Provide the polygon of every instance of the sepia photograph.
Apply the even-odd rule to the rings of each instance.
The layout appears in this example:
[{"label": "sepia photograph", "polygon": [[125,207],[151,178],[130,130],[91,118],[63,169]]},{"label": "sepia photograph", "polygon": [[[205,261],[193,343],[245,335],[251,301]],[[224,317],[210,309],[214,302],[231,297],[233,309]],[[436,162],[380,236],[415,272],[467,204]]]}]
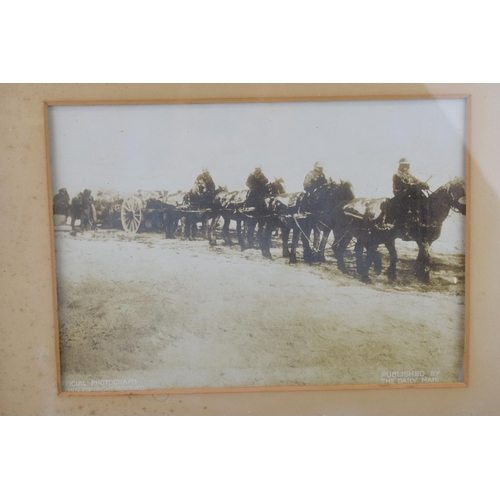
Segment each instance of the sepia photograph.
[{"label": "sepia photograph", "polygon": [[465,96],[367,98],[116,103],[46,102],[47,157],[53,227],[54,293],[60,394],[287,390],[465,386],[467,382],[467,250],[466,195],[469,171],[469,98]]}]

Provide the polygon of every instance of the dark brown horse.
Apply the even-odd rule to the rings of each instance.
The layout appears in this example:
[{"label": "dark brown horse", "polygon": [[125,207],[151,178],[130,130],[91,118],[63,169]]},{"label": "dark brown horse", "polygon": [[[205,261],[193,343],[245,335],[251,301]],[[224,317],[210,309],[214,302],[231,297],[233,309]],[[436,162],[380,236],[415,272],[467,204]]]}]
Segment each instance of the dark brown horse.
[{"label": "dark brown horse", "polygon": [[53,201],[53,215],[63,215],[67,218],[70,212],[70,197],[65,188],[61,188],[58,193],[54,196]]},{"label": "dark brown horse", "polygon": [[[344,254],[352,238],[356,239],[355,247],[357,271],[364,281],[369,280],[368,273],[373,262],[377,273],[381,271],[381,261],[376,249],[383,243],[389,251],[390,263],[387,273],[392,280],[396,275],[397,254],[395,244],[397,238],[417,243],[419,250],[415,265],[415,275],[426,282],[429,278],[430,247],[441,235],[442,225],[452,209],[464,215],[466,210],[465,199],[465,182],[461,179],[457,178],[444,185],[428,196],[417,199],[410,216],[404,226],[394,221],[393,213],[399,209],[392,204],[394,199],[358,199],[342,203],[335,208],[331,223],[334,228],[335,239],[333,249],[340,270],[346,272]],[[367,249],[366,261],[363,260],[363,249]]]},{"label": "dark brown horse", "polygon": [[297,233],[296,240],[298,243],[300,236],[300,232],[294,217],[297,215],[304,193],[302,192],[297,192],[293,193],[286,193],[278,195],[274,198],[272,210],[275,215],[274,225],[276,229],[281,229],[282,247],[282,254],[284,258],[289,258],[291,262],[296,262],[296,246],[290,245],[290,233],[292,233],[292,242],[295,233]]},{"label": "dark brown horse", "polygon": [[[316,190],[313,194],[306,198],[305,196],[300,199],[298,212],[293,216],[293,222],[298,230],[294,231],[290,253],[290,263],[296,262],[296,250],[300,236],[303,244],[304,260],[309,263],[314,262],[321,262],[325,261],[324,254],[328,238],[333,228],[332,223],[332,214],[336,206],[343,201],[354,199],[354,193],[351,182],[341,180],[339,184],[329,178],[328,182]],[[311,241],[311,235],[314,231],[314,241]]]},{"label": "dark brown horse", "polygon": [[185,199],[188,209],[182,220],[184,228],[184,238],[195,239],[198,231],[198,224],[201,224],[204,238],[210,241],[211,237],[211,225],[209,222],[213,217],[213,206],[216,199],[221,194],[227,193],[227,188],[219,186],[214,190],[208,190],[203,179],[198,179],[192,190],[187,193]]},{"label": "dark brown horse", "polygon": [[221,192],[216,195],[211,206],[212,218],[209,231],[209,241],[212,246],[217,244],[215,229],[221,217],[224,221],[222,232],[225,245],[233,245],[229,232],[231,221],[236,221],[238,243],[242,249],[253,248],[255,231],[258,226],[257,237],[262,254],[267,258],[271,258],[270,248],[272,231],[275,226],[274,201],[275,197],[285,192],[283,179],[276,179],[275,181],[267,184],[264,199],[260,200],[258,206],[249,199],[249,190],[226,192]]},{"label": "dark brown horse", "polygon": [[166,197],[163,207],[163,216],[166,239],[175,239],[175,234],[181,218],[181,209],[186,206],[185,201],[186,193],[179,190],[178,192],[170,194]]},{"label": "dark brown horse", "polygon": [[205,181],[202,179],[197,179],[190,191],[185,194],[183,202],[183,206],[186,212],[181,219],[182,221],[182,239],[194,240],[196,238],[198,230],[198,222],[203,222],[201,219],[207,208],[213,198],[213,193],[208,191]]},{"label": "dark brown horse", "polygon": [[227,192],[227,188],[219,186],[215,191],[208,190],[204,180],[199,178],[189,192],[178,192],[168,196],[163,205],[164,211],[164,221],[166,238],[170,239],[175,238],[175,233],[180,220],[181,224],[181,239],[187,239],[192,240],[196,238],[198,230],[198,224],[201,223],[205,230],[205,237],[208,238],[209,230],[208,220],[212,217],[212,206],[216,197],[221,193]]},{"label": "dark brown horse", "polygon": [[92,196],[90,190],[84,190],[84,192],[79,194],[72,199],[69,209],[72,230],[75,230],[75,221],[80,219],[80,231],[86,231],[96,229],[97,223],[97,215]]}]

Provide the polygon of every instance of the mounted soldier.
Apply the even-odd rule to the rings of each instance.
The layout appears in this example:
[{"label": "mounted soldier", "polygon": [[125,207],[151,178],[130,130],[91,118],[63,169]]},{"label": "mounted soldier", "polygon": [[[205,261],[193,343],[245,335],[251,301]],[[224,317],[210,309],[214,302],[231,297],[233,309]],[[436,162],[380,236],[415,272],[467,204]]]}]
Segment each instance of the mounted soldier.
[{"label": "mounted soldier", "polygon": [[204,168],[201,174],[196,178],[196,182],[199,183],[203,183],[205,186],[206,191],[209,193],[214,193],[215,191],[215,184],[207,168]]},{"label": "mounted soldier", "polygon": [[312,195],[318,188],[327,183],[327,180],[323,172],[323,167],[317,162],[316,162],[313,169],[306,176],[303,183],[304,189],[307,195]]},{"label": "mounted soldier", "polygon": [[406,226],[419,216],[419,209],[422,204],[422,200],[428,199],[424,191],[429,191],[429,185],[425,182],[421,181],[410,173],[410,165],[406,158],[400,158],[399,163],[398,171],[393,177],[393,189],[394,197],[391,201],[392,212],[394,223]]},{"label": "mounted soldier", "polygon": [[316,162],[313,169],[306,176],[303,184],[305,193],[303,206],[306,211],[312,211],[314,207],[315,203],[315,193],[323,186],[328,182],[323,172],[323,168],[318,161]]},{"label": "mounted soldier", "polygon": [[267,186],[269,181],[262,171],[262,167],[256,167],[254,171],[247,177],[246,186],[250,189],[246,201],[245,206],[255,208],[261,211],[265,209],[265,198],[269,195]]},{"label": "mounted soldier", "polygon": [[216,190],[214,182],[207,168],[204,168],[201,174],[197,176],[194,186],[187,195],[186,201],[194,208],[199,209],[207,208],[212,202]]}]

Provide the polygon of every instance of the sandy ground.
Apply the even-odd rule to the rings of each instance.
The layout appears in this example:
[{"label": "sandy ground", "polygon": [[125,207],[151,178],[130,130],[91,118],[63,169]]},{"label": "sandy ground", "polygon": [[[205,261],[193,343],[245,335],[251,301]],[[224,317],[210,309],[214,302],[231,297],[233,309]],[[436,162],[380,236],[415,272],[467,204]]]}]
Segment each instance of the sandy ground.
[{"label": "sandy ground", "polygon": [[[163,389],[278,386],[454,382],[460,381],[463,359],[464,331],[464,258],[458,246],[435,245],[431,284],[421,284],[412,275],[411,266],[416,254],[416,245],[398,241],[399,273],[395,283],[390,283],[386,275],[374,276],[371,284],[362,283],[355,277],[353,254],[348,255],[349,275],[341,275],[329,250],[327,264],[309,265],[302,262],[292,266],[282,257],[278,239],[274,243],[272,261],[265,260],[257,249],[240,251],[239,246],[210,248],[207,241],[166,240],[162,234],[146,233],[130,236],[121,231],[101,231],[72,234],[66,226],[56,229],[56,240],[63,389],[69,391]],[[384,249],[381,253],[386,264],[387,255]]]}]

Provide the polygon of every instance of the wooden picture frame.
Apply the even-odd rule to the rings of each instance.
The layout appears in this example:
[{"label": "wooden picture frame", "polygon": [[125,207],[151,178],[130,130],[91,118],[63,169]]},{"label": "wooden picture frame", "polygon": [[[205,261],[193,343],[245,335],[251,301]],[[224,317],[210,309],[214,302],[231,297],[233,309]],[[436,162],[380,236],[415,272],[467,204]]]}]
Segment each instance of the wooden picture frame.
[{"label": "wooden picture frame", "polygon": [[[53,273],[59,394],[80,395],[359,389],[468,386],[470,201],[470,95],[424,96],[127,101],[45,102],[47,168],[51,211],[62,211],[64,193],[55,201],[57,191],[66,186],[71,194],[67,209],[81,225],[59,227],[63,214],[51,212],[53,243]],[[392,199],[393,176],[406,162],[429,189],[424,191],[425,200],[458,176],[466,183],[467,216],[453,215],[456,227],[432,248],[440,248],[420,271],[423,281],[412,275],[418,248],[397,239],[396,248],[400,250],[399,277],[376,276],[362,267],[368,256],[375,258],[374,239],[379,233],[400,235],[418,222],[425,233],[434,223],[430,214],[421,212],[430,203],[410,192],[405,216],[386,217],[387,205],[358,203],[349,205],[348,220],[366,235],[367,247],[357,269],[353,253],[348,250],[344,275],[332,253],[311,252],[313,262],[305,263],[299,245],[297,265],[288,265],[270,228],[291,225],[305,246],[315,243],[305,230],[321,224],[328,229],[342,227],[339,210],[354,197]],[[291,193],[302,192],[304,178],[318,161],[332,190],[345,181],[352,183],[354,193],[334,202],[325,208],[316,187],[304,199],[275,193],[251,204],[245,197],[245,180],[259,164],[265,176],[283,178]],[[259,248],[221,247],[224,227],[214,226],[210,238],[219,244],[211,247],[206,240],[180,241],[173,228],[175,216],[191,221],[191,232],[206,217],[230,217],[231,212],[249,224],[256,218],[263,228]],[[205,191],[195,192],[191,202],[177,192],[188,192],[206,167],[217,184],[229,184],[225,207],[206,205]],[[353,232],[339,232],[337,251]],[[465,202],[462,195],[453,201],[455,209]],[[229,237],[235,237],[235,221],[229,227]],[[388,264],[389,254],[382,252],[382,265]],[[217,188],[210,196],[226,196]]]}]

